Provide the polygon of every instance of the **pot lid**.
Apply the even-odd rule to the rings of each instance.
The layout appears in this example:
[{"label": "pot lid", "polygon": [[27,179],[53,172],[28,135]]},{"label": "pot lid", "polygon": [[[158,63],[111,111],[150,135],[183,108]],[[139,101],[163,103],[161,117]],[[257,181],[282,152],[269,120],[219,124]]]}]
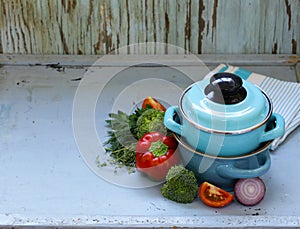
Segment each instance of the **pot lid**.
[{"label": "pot lid", "polygon": [[266,94],[263,91],[253,84],[240,78],[240,77],[231,73],[217,73],[210,78],[199,81],[193,84],[185,90],[180,99],[179,107],[184,118],[198,128],[207,131],[212,132],[231,133],[248,131],[262,125],[268,120],[272,113],[272,105],[270,100]]}]

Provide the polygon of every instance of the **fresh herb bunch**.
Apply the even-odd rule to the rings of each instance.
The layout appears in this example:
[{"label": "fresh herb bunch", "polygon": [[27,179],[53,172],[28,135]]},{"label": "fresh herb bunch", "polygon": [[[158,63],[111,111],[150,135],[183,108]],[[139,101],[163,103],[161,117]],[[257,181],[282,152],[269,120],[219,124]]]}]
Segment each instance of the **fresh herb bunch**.
[{"label": "fresh herb bunch", "polygon": [[109,119],[106,121],[108,129],[109,129],[108,134],[109,139],[103,145],[109,146],[105,150],[114,159],[116,164],[123,165],[130,167],[135,167],[135,156],[136,152],[135,151],[136,143],[138,139],[137,134],[138,129],[137,126],[137,122],[138,118],[142,115],[144,111],[149,109],[149,107],[144,108],[137,108],[134,113],[128,115],[120,110],[116,113],[109,113]]}]

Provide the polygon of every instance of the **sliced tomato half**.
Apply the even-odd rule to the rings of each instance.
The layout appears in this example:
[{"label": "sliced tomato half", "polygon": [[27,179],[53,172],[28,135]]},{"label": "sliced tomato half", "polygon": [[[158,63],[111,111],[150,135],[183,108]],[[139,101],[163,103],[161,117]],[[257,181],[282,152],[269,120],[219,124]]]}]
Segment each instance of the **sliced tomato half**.
[{"label": "sliced tomato half", "polygon": [[145,98],[142,104],[142,108],[146,108],[147,106],[147,105],[154,109],[157,109],[162,111],[166,111],[166,109],[158,100],[154,98],[149,96],[150,97]]},{"label": "sliced tomato half", "polygon": [[217,207],[215,208],[223,207],[229,204],[234,198],[234,196],[228,192],[212,184],[207,182],[204,182],[200,185],[199,190],[199,196],[202,201],[207,205],[211,207]]}]

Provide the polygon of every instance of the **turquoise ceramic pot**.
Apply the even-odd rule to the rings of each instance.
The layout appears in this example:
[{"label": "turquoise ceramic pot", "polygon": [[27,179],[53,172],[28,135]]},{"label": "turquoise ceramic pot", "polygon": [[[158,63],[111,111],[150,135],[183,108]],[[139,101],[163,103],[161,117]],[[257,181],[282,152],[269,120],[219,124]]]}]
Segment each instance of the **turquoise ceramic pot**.
[{"label": "turquoise ceramic pot", "polygon": [[[184,91],[179,101],[179,106],[172,106],[168,108],[165,114],[164,123],[167,128],[181,136],[191,147],[198,151],[217,156],[236,156],[246,154],[254,150],[263,142],[269,141],[282,136],[286,127],[282,116],[273,112],[271,101],[263,91],[253,84],[244,80],[237,76],[230,73],[218,73],[211,78],[194,83]],[[179,121],[174,119],[175,115],[179,117]],[[276,125],[272,126],[273,122]]]},{"label": "turquoise ceramic pot", "polygon": [[180,153],[185,167],[194,172],[198,181],[199,185],[205,181],[209,182],[219,187],[228,191],[233,191],[234,186],[237,180],[243,178],[252,178],[261,176],[265,174],[270,169],[271,163],[269,148],[271,141],[262,144],[254,151],[248,154],[242,156],[230,157],[217,157],[213,156],[197,151],[192,148],[186,143],[177,135],[174,136],[178,140],[179,144],[177,149]]}]

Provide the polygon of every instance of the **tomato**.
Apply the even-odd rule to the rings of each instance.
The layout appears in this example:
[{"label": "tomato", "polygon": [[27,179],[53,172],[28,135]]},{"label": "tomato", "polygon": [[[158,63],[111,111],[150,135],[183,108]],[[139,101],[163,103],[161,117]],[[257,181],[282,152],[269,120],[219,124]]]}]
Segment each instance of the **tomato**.
[{"label": "tomato", "polygon": [[234,196],[228,192],[214,185],[207,182],[204,182],[200,185],[199,190],[199,196],[202,201],[207,205],[213,207],[223,207],[229,204],[234,198]]},{"label": "tomato", "polygon": [[156,99],[149,96],[150,97],[145,98],[142,104],[142,108],[146,108],[147,106],[147,105],[154,109],[157,109],[162,111],[166,111],[166,108],[157,100]]}]

